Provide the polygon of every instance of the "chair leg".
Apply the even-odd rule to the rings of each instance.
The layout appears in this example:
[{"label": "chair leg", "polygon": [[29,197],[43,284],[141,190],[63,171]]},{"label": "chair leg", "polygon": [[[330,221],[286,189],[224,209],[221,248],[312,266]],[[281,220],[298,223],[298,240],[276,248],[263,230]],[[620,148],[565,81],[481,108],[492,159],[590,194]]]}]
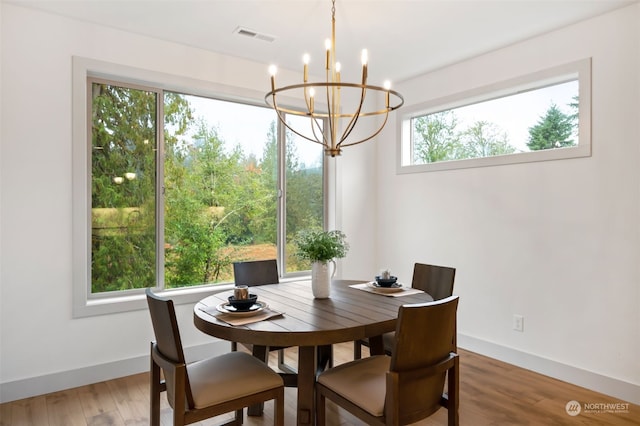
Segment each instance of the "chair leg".
[{"label": "chair leg", "polygon": [[285,357],[284,354],[284,349],[277,350],[278,354],[278,367],[282,372],[290,374],[297,374],[297,371],[293,368],[288,365],[284,362]]},{"label": "chair leg", "polygon": [[358,341],[354,341],[354,360],[359,359],[361,359],[362,355],[362,346],[360,342]]},{"label": "chair leg", "polygon": [[448,414],[448,426],[459,426],[459,357],[454,357],[454,367],[447,370],[448,380],[447,386],[448,388],[448,402],[447,406]]},{"label": "chair leg", "polygon": [[174,379],[173,410],[173,426],[184,426],[185,424],[186,398],[181,395],[186,395],[186,364],[176,365],[176,369]]},{"label": "chair leg", "polygon": [[184,426],[184,412],[182,415],[175,410],[173,412],[173,426]]},{"label": "chair leg", "polygon": [[274,401],[274,426],[284,426],[284,388],[282,388],[278,396]]},{"label": "chair leg", "polygon": [[316,386],[316,426],[326,426],[326,414],[325,410],[326,404],[326,399],[324,395],[320,393]]},{"label": "chair leg", "polygon": [[155,363],[152,356],[150,356],[150,426],[160,426],[160,395],[161,391],[160,386],[161,379],[160,374],[160,370],[159,366]]},{"label": "chair leg", "polygon": [[243,411],[243,409],[238,409],[240,410],[236,410],[235,415],[235,424],[238,425],[242,425],[244,420]]},{"label": "chair leg", "polygon": [[324,371],[329,368],[333,367],[333,345],[324,345],[316,347],[317,357],[317,372],[318,374]]}]

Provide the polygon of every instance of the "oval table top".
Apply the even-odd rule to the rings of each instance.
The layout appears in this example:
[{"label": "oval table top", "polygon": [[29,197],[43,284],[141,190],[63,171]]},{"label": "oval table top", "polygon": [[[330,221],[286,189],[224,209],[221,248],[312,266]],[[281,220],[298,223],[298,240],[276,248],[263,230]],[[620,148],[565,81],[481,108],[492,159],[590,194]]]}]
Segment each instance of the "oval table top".
[{"label": "oval table top", "polygon": [[364,281],[344,280],[333,280],[330,297],[326,299],[315,299],[312,294],[310,281],[306,280],[251,287],[250,292],[258,295],[258,301],[266,302],[270,308],[284,313],[283,316],[241,326],[232,326],[201,310],[204,306],[212,308],[227,301],[228,297],[233,294],[232,290],[215,294],[201,300],[194,308],[194,322],[197,328],[207,334],[227,340],[266,346],[318,346],[351,341],[376,336],[395,330],[397,316],[399,307],[404,304],[431,302],[433,297],[425,293],[406,295],[395,297],[365,291],[348,286]]}]

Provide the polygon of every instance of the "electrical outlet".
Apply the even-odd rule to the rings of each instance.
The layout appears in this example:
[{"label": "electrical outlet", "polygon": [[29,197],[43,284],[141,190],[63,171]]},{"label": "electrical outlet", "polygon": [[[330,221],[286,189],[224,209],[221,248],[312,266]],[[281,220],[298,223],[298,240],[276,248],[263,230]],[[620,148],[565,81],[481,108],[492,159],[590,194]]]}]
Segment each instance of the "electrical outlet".
[{"label": "electrical outlet", "polygon": [[524,317],[521,315],[514,314],[513,317],[513,322],[512,329],[521,332],[525,331],[524,330]]}]

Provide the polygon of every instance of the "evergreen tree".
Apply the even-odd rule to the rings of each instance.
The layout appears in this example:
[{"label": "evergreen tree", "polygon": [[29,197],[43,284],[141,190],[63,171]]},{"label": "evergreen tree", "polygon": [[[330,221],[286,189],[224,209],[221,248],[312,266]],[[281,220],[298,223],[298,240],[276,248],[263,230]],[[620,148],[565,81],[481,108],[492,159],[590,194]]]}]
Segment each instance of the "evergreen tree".
[{"label": "evergreen tree", "polygon": [[553,103],[547,111],[544,117],[541,117],[537,124],[533,126],[529,129],[529,139],[527,145],[532,151],[565,147],[575,145],[574,141],[571,137],[573,129],[571,117],[565,114]]},{"label": "evergreen tree", "polygon": [[574,130],[576,135],[578,135],[579,125],[579,95],[575,95],[572,99],[572,103],[567,104],[571,111],[571,115],[570,113],[569,118],[570,119]]}]

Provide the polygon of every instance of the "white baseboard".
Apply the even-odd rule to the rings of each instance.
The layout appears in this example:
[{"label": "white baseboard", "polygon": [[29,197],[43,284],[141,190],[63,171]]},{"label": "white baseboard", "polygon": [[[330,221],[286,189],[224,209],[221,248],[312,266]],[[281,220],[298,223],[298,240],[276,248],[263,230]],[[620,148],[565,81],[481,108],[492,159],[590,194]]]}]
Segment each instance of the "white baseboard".
[{"label": "white baseboard", "polygon": [[[0,384],[0,403],[8,402],[58,391],[77,387],[149,371],[149,356],[145,355],[123,360],[50,374]],[[223,341],[219,341],[211,343],[185,348],[185,357],[191,361],[199,360],[205,357],[224,353],[229,351],[229,342]]]},{"label": "white baseboard", "polygon": [[[635,384],[605,376],[586,370],[578,368],[534,355],[511,348],[462,334],[458,334],[457,344],[461,348],[523,368],[566,382],[635,404],[640,404],[640,386]],[[600,401],[584,401],[588,402],[602,402]]]}]

